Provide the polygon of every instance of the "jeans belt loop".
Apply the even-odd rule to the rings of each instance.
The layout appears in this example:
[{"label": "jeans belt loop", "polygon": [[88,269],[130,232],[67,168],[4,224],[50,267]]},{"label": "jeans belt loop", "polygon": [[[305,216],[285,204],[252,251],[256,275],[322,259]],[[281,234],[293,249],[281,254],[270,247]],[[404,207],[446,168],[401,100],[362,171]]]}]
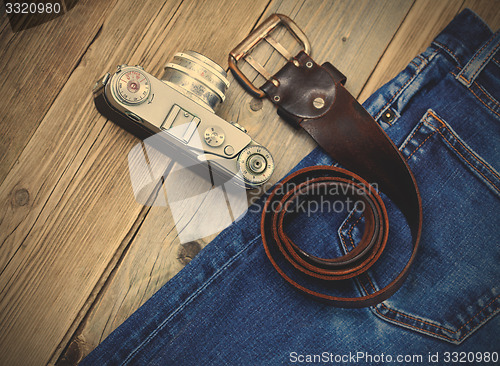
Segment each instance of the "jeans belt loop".
[{"label": "jeans belt loop", "polygon": [[498,50],[500,46],[500,30],[491,36],[489,40],[485,42],[481,48],[477,51],[457,76],[456,77],[457,80],[464,85],[469,88],[479,74],[494,56]]}]

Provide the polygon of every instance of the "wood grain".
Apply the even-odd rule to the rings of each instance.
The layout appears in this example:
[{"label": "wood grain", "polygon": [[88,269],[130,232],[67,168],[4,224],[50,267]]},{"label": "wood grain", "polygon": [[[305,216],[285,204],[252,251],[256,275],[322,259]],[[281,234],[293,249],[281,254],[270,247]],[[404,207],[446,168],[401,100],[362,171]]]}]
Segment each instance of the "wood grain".
[{"label": "wood grain", "polygon": [[500,0],[465,0],[461,8],[461,10],[468,8],[474,11],[482,20],[486,22],[491,29],[495,32],[500,28]]},{"label": "wood grain", "polygon": [[2,93],[0,100],[0,110],[2,115],[0,122],[0,182],[2,182],[40,123],[53,102],[97,34],[106,16],[116,1],[84,0],[66,14],[39,26],[14,33],[9,25],[5,14],[1,17],[7,22],[2,22],[0,37],[0,74],[10,76],[3,78]]},{"label": "wood grain", "polygon": [[[9,148],[0,157],[0,230],[0,363],[5,365],[76,364],[200,251],[216,234],[181,245],[172,212],[165,204],[165,188],[154,185],[144,192],[143,205],[136,202],[130,184],[127,155],[139,141],[99,115],[93,105],[90,90],[96,79],[120,63],[140,64],[153,74],[161,76],[163,66],[176,52],[188,49],[199,51],[226,68],[228,51],[266,16],[274,12],[286,13],[305,31],[313,45],[312,57],[319,62],[330,61],[348,76],[347,88],[362,100],[384,82],[390,79],[430,42],[435,34],[464,7],[470,7],[497,29],[499,22],[498,0],[434,1],[422,0],[345,1],[295,0],[227,0],[216,2],[189,0],[148,0],[139,4],[131,0],[108,2],[82,0],[68,15],[27,32],[11,34],[4,16],[0,23],[0,70],[7,73],[6,94],[11,103],[2,105],[2,124],[9,123],[0,136],[0,142]],[[250,135],[271,150],[278,165],[271,184],[287,172],[316,145],[305,133],[296,131],[278,118],[270,102],[254,100],[230,77],[232,84],[218,113],[223,119],[237,121],[248,129]],[[284,60],[264,47],[256,50],[253,55],[272,71],[276,71]],[[279,29],[275,37],[292,51],[298,48],[292,38]],[[185,188],[198,192],[204,185],[188,178]],[[47,82],[54,87],[45,95],[39,96]],[[175,169],[176,165],[164,160],[164,165]],[[251,71],[247,65],[242,65],[245,72]],[[254,74],[257,83],[263,80]]]},{"label": "wood grain", "polygon": [[[152,207],[123,258],[72,339],[60,362],[72,364],[86,354],[102,340],[187,263],[189,259],[210,241],[214,235],[181,245],[177,233],[185,227],[175,225],[170,207]],[[325,61],[330,57],[338,59],[342,67],[349,72],[361,74],[360,80],[353,80],[351,88],[361,88],[398,26],[398,20],[403,20],[412,2],[406,2],[406,7],[387,12],[395,5],[393,1],[380,2],[374,7],[365,2],[356,6],[349,2],[334,4],[328,1],[311,3],[302,1],[274,1],[268,8],[263,18],[274,12],[290,15],[306,32],[313,44],[322,45],[326,43],[327,47],[317,47],[313,54]],[[231,84],[226,101],[217,112],[228,120],[237,120],[249,129],[250,135],[270,148],[281,169],[274,178],[274,182],[315,146],[305,134],[298,134],[279,119],[269,102],[257,103],[231,78]],[[264,64],[271,69],[284,62],[275,54]],[[377,33],[368,38],[363,31],[364,27],[371,29],[376,28]],[[365,60],[360,65],[349,62],[350,56]],[[287,47],[295,42],[291,39],[280,39]],[[264,51],[255,50],[255,58],[263,57]],[[357,29],[351,23],[350,19],[356,19],[361,29]],[[376,41],[378,48],[367,47]],[[292,155],[289,150],[290,146],[294,146]],[[341,41],[348,34],[349,40]],[[342,46],[346,42],[354,44]]]},{"label": "wood grain", "polygon": [[[250,6],[235,6],[234,2],[228,2],[225,7],[202,6],[196,1],[158,3],[154,1],[145,4],[134,17],[130,17],[130,11],[137,8],[132,1],[120,1],[104,25],[101,33],[67,83],[18,161],[0,188],[0,199],[11,207],[2,220],[3,229],[2,274],[0,281],[2,292],[0,325],[5,331],[0,336],[0,358],[11,364],[27,364],[44,363],[58,355],[57,346],[71,330],[80,309],[84,309],[88,297],[96,293],[102,274],[109,273],[108,266],[119,256],[119,251],[143,208],[133,200],[128,179],[127,153],[138,141],[98,115],[91,102],[90,89],[97,77],[120,63],[143,64],[148,70],[160,70],[168,52],[175,52],[176,42],[200,36],[200,30],[177,14],[206,15],[210,19],[233,19],[238,25],[230,25],[232,29],[242,29],[236,36],[243,37],[255,20],[250,18],[246,29],[241,28],[241,19]],[[217,32],[219,23],[211,21],[201,30],[212,35],[209,45],[222,55],[233,34]],[[23,206],[10,204],[17,191],[27,192],[30,197]],[[43,164],[31,157],[44,155]],[[170,32],[175,23],[178,27],[176,32]]]},{"label": "wood grain", "polygon": [[[104,24],[100,35],[89,49],[67,82],[14,166],[0,187],[0,200],[7,209],[3,214],[0,233],[2,242],[0,288],[1,293],[0,308],[0,359],[8,365],[46,364],[70,328],[74,320],[141,211],[140,207],[129,194],[126,155],[136,140],[98,115],[92,103],[90,89],[97,78],[120,62],[129,61],[143,39],[149,39],[167,24],[165,20],[171,19],[181,2],[160,3],[152,0],[139,10],[136,17],[130,17],[131,1],[120,1]],[[13,199],[18,191],[27,192],[29,198],[23,206]],[[161,16],[162,22],[153,27],[151,21]],[[48,67],[42,58],[39,63]]]}]

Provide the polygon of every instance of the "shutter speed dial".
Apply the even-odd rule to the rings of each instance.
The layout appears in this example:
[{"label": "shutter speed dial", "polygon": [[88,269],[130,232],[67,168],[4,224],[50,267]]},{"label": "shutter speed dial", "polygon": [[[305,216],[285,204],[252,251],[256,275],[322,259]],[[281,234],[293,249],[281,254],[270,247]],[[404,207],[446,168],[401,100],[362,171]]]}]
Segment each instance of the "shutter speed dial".
[{"label": "shutter speed dial", "polygon": [[259,185],[266,182],[271,176],[274,170],[274,162],[271,153],[265,147],[258,145],[252,145],[245,148],[240,154],[238,158],[238,166],[247,184],[252,185]]}]

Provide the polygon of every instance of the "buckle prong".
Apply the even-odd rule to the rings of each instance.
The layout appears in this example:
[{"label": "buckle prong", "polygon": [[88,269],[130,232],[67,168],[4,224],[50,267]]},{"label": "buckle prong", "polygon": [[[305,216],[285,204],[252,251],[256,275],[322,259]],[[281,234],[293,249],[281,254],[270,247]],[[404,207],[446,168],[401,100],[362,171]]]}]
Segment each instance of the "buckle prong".
[{"label": "buckle prong", "polygon": [[287,60],[290,60],[294,57],[288,52],[289,51],[285,48],[272,37],[269,35],[268,35],[263,39],[267,42],[276,50]]},{"label": "buckle prong", "polygon": [[252,68],[253,68],[261,75],[265,78],[269,80],[272,76],[265,68],[250,55],[249,54],[244,57],[245,61],[247,61]]},{"label": "buckle prong", "polygon": [[270,36],[270,32],[276,28],[279,24],[283,24],[286,28],[302,46],[305,53],[310,54],[311,48],[310,44],[306,36],[300,28],[287,16],[280,14],[273,14],[261,24],[246,38],[230,52],[228,61],[229,67],[235,77],[250,93],[259,98],[263,98],[265,94],[262,90],[258,88],[242,73],[237,64],[242,59],[249,63],[252,68],[254,69],[267,80],[269,80],[276,85],[277,81],[272,78],[272,74],[253,58],[249,54],[257,44],[264,40],[288,61],[292,60],[293,58],[289,51],[278,42],[274,38]]}]

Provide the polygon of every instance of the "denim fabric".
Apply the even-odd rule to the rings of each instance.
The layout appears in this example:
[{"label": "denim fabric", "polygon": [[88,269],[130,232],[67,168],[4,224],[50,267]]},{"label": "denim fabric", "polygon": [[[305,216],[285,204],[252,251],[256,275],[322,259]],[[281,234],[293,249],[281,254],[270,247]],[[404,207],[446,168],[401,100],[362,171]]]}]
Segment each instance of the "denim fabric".
[{"label": "denim fabric", "polygon": [[[467,10],[459,15],[444,29],[427,50],[417,57],[397,76],[373,95],[364,105],[401,150],[417,179],[423,202],[423,229],[420,250],[406,282],[398,292],[386,301],[372,308],[352,309],[335,308],[307,297],[291,288],[272,267],[264,252],[260,235],[260,210],[263,200],[256,203],[243,218],[224,231],[181,271],[83,361],[84,365],[268,365],[326,363],[380,364],[390,358],[398,365],[396,355],[421,355],[423,365],[438,360],[437,364],[452,363],[454,355],[445,352],[500,352],[499,302],[500,286],[499,209],[500,177],[497,173],[500,163],[500,72],[497,52],[500,40],[475,14]],[[349,251],[362,236],[364,218],[356,211],[344,214],[319,213],[311,216],[299,215],[286,226],[287,234],[305,249],[335,255]],[[374,269],[357,281],[350,281],[351,288],[346,290],[360,294],[385,285],[403,268],[411,252],[408,227],[398,209],[385,199],[389,213],[390,233],[386,250]],[[295,169],[314,165],[335,164],[319,147],[306,157]],[[389,110],[395,118],[391,120],[384,117]],[[332,355],[350,355],[341,359]]]}]

